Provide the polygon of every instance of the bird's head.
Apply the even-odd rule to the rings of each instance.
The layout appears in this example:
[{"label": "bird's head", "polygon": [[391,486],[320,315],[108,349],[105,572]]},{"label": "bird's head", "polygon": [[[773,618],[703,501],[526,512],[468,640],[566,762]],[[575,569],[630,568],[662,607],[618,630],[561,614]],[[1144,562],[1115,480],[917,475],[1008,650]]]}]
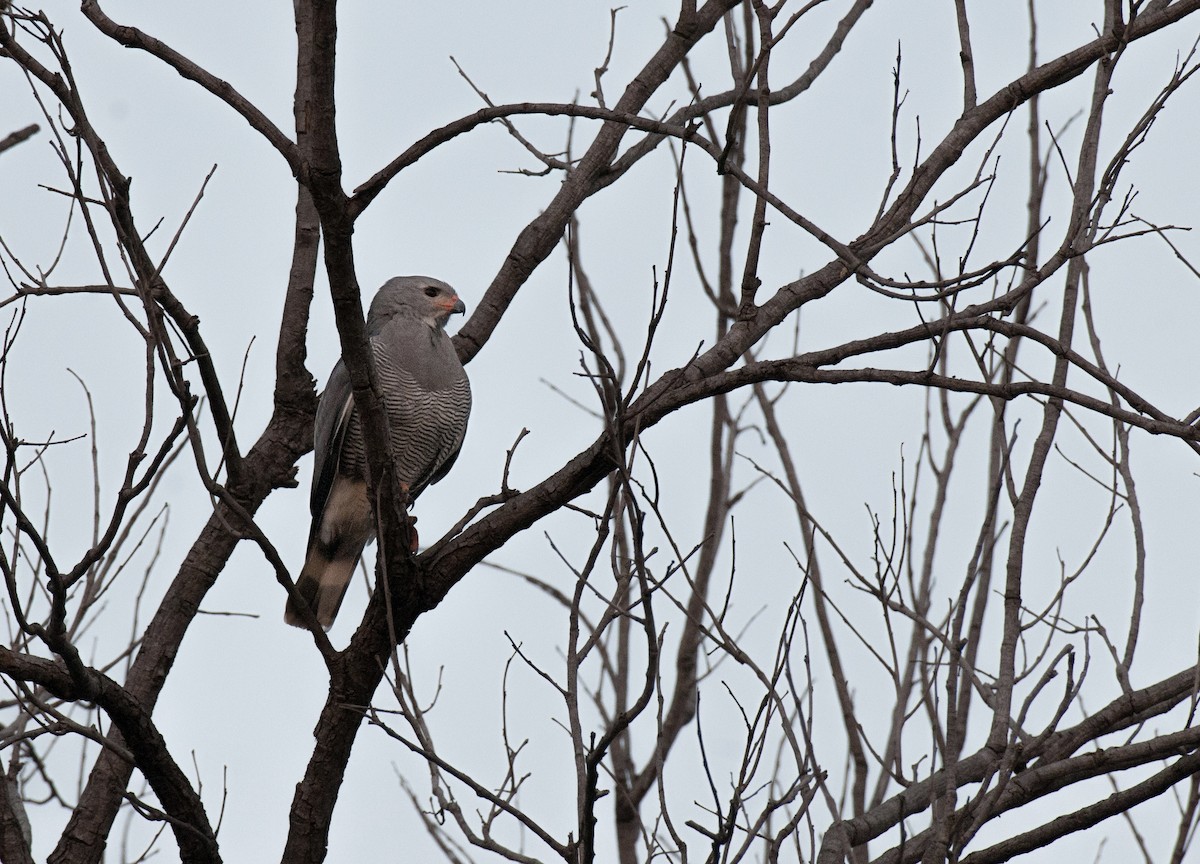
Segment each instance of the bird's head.
[{"label": "bird's head", "polygon": [[401,276],[390,279],[379,289],[371,303],[367,321],[368,333],[378,333],[386,323],[396,315],[401,314],[420,319],[432,327],[443,328],[452,313],[465,313],[465,305],[451,286],[440,280],[425,276]]}]

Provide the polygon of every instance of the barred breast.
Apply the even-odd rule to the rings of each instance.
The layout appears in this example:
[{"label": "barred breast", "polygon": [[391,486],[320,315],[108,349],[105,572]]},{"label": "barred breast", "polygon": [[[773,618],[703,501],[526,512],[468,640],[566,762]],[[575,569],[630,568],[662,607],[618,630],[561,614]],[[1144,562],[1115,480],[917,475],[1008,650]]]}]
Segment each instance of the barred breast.
[{"label": "barred breast", "polygon": [[387,353],[376,350],[377,367],[385,408],[388,414],[398,479],[409,486],[411,496],[415,497],[424,487],[440,478],[451,459],[456,455],[464,439],[471,403],[470,387],[465,375],[448,387],[440,389],[427,389],[419,385],[412,375],[392,363]]},{"label": "barred breast", "polygon": [[[423,388],[411,374],[397,366],[376,342],[373,347],[384,407],[388,417],[398,480],[409,488],[410,497],[414,498],[429,484],[441,478],[461,447],[465,434],[471,406],[470,385],[464,373],[448,387],[437,389]],[[366,477],[365,455],[359,417],[353,411],[342,448],[339,472],[352,477]]]}]

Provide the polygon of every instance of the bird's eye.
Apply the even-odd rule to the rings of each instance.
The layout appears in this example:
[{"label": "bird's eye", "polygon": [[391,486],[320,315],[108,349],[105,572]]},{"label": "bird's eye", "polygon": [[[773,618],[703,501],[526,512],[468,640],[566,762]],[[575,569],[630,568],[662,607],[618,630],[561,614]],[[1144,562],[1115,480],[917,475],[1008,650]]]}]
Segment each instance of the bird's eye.
[{"label": "bird's eye", "polygon": [[424,292],[426,296],[432,298],[437,296],[439,292],[437,288],[432,286],[428,286],[430,287],[426,287]]}]

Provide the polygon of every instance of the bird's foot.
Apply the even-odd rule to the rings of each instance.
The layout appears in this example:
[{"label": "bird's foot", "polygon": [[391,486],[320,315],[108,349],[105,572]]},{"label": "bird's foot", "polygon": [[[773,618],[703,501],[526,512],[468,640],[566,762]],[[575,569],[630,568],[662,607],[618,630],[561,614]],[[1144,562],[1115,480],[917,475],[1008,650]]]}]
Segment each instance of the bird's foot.
[{"label": "bird's foot", "polygon": [[409,537],[410,553],[414,555],[419,551],[419,539],[416,527],[417,517],[410,515],[408,528],[409,532]]}]

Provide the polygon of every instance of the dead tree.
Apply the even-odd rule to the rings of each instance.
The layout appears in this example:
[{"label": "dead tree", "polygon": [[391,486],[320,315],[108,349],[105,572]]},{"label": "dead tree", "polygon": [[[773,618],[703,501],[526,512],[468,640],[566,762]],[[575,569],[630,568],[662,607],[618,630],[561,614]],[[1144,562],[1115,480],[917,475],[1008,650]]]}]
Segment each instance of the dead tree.
[{"label": "dead tree", "polygon": [[[0,570],[4,577],[5,783],[0,784],[0,859],[98,863],[128,830],[160,829],[136,860],[170,839],[184,862],[221,861],[223,798],[186,761],[204,743],[173,738],[158,707],[186,652],[212,650],[187,636],[238,547],[252,547],[283,608],[300,549],[294,534],[268,528],[262,505],[290,492],[311,442],[316,388],[307,362],[314,297],[326,284],[363,428],[380,537],[369,602],[345,645],[313,624],[305,646],[328,672],[310,755],[285,824],[273,825],[285,862],[323,862],[352,750],[369,726],[405,769],[380,813],[341,816],[368,826],[411,803],[410,825],[449,860],[568,861],[1003,861],[1124,820],[1144,856],[1184,860],[1200,811],[1196,631],[1138,652],[1173,611],[1153,584],[1153,522],[1135,448],[1193,472],[1200,411],[1169,405],[1158,346],[1102,343],[1135,308],[1164,332],[1194,309],[1194,244],[1183,228],[1135,208],[1136,183],[1191,182],[1192,147],[1177,148],[1168,170],[1129,176],[1176,102],[1193,114],[1195,0],[1109,2],[1058,30],[1047,60],[1033,2],[1022,13],[1023,47],[962,0],[945,4],[960,78],[919,85],[954,107],[923,126],[908,79],[945,43],[895,49],[883,136],[822,107],[862,98],[855,70],[889,21],[869,0],[682,2],[633,73],[614,72],[623,37],[618,10],[585,100],[498,102],[470,78],[479,110],[409,134],[410,143],[366,178],[346,176],[334,89],[339,10],[330,0],[297,0],[294,128],[283,129],[238,88],[164,41],[87,1],[71,23],[13,5],[0,11],[3,81],[27,81],[32,118],[1,142],[0,174],[25,147],[51,147],[62,173],[30,181],[67,208],[58,251],[46,257],[1,238],[10,312],[0,360]],[[559,314],[545,318],[546,342],[572,343],[578,367],[546,373],[570,455],[533,476],[522,464],[525,429],[444,536],[412,556],[367,346],[355,233],[362,217],[433,153],[497,125],[554,186],[532,220],[504,222],[509,248],[454,341],[465,363],[519,324],[515,302],[536,276],[557,267]],[[174,224],[143,224],[131,167],[113,147],[64,32],[85,28],[188,80],[274,154],[295,180],[292,255],[260,298],[278,324],[270,417],[257,427],[238,412],[244,384],[167,267],[214,175]],[[551,605],[555,622],[523,621],[496,667],[503,702],[491,768],[462,755],[463,726],[444,716],[409,637],[416,623],[483,574]],[[114,491],[105,407],[95,405],[89,369],[78,375],[87,431],[76,439],[39,425],[19,390],[54,354],[31,352],[31,309],[85,310],[102,301],[120,314],[141,410]],[[661,212],[662,246],[635,286],[611,269],[623,219],[600,208],[618,195]],[[1113,294],[1114,249],[1153,257],[1162,293],[1140,305]],[[196,536],[179,539],[165,525],[174,477],[198,477],[208,506]],[[869,137],[891,168],[874,178],[841,157]],[[891,478],[851,470],[868,441],[889,449]],[[63,483],[56,465],[90,447],[91,479]],[[537,561],[505,556],[533,528],[547,533]],[[839,170],[846,213],[810,191]],[[1156,809],[1154,838],[1136,830],[1142,804]],[[553,735],[525,735],[538,711],[553,718]],[[638,186],[652,173],[670,191],[665,202]],[[292,638],[261,620],[257,639]],[[825,120],[816,151],[804,127]],[[499,428],[477,415],[473,436]],[[909,405],[915,427],[888,412]]]}]

